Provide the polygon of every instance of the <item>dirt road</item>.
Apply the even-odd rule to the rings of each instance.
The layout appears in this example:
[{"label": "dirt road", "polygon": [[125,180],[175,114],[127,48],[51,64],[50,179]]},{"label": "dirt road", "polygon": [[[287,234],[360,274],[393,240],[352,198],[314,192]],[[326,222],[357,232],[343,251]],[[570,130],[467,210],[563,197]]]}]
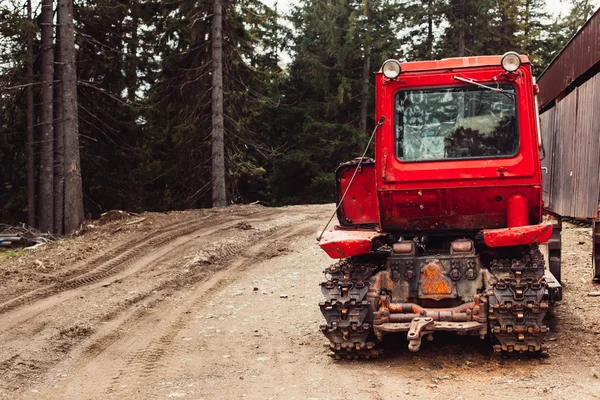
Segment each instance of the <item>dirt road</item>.
[{"label": "dirt road", "polygon": [[378,399],[414,398],[433,399],[600,398],[600,298],[586,295],[599,289],[590,283],[590,229],[573,226],[564,230],[565,299],[551,316],[550,357],[504,359],[492,354],[487,343],[478,339],[438,335],[417,354],[409,353],[402,335],[387,341],[385,356],[375,361],[336,362],[327,357],[326,341],[317,330],[322,318],[318,309],[323,268],[332,262],[315,244],[315,236],[333,210],[333,206],[300,206],[272,209],[254,205],[222,209],[146,215],[93,228],[78,239],[53,244],[29,253],[0,257],[0,398],[11,399]]}]

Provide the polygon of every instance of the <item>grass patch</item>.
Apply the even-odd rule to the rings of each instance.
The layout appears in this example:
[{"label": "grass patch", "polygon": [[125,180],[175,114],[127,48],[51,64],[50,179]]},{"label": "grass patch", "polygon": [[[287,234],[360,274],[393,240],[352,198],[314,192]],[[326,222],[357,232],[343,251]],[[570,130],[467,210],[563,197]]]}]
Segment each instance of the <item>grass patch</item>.
[{"label": "grass patch", "polygon": [[27,254],[27,250],[23,249],[17,249],[19,250],[11,249],[0,249],[0,262],[1,262],[6,259],[17,257]]}]

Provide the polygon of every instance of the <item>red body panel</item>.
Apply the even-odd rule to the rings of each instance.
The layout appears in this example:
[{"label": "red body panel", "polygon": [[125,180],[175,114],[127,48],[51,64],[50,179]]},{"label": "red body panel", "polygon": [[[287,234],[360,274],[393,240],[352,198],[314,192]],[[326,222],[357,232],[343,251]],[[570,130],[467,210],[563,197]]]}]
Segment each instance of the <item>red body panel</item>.
[{"label": "red body panel", "polygon": [[[459,69],[490,66],[495,67],[499,67],[501,62],[502,56],[496,55],[491,55],[487,56],[466,57],[454,58],[450,58],[439,60],[432,60],[401,63],[403,72],[418,72],[422,73],[427,71],[440,70]],[[525,55],[521,55],[521,59],[524,64],[528,64],[530,62],[528,57]]]},{"label": "red body panel", "polygon": [[336,230],[331,232],[325,232],[319,243],[320,247],[332,258],[341,258],[354,256],[370,252],[372,248],[372,240],[382,234],[372,231],[348,230]]},{"label": "red body panel", "polygon": [[[376,172],[374,160],[366,160],[361,163],[360,169],[356,172],[357,161],[348,162],[341,165],[336,172],[337,190],[337,202],[339,204],[345,192],[346,195],[338,210],[338,220],[342,226],[373,226],[379,225],[380,218],[379,211],[379,206],[376,188]],[[354,179],[347,193],[348,185],[356,170]]]},{"label": "red body panel", "polygon": [[[432,229],[451,230],[478,230],[484,228],[507,227],[508,199],[515,194],[522,194],[531,206],[528,215],[529,224],[539,223],[541,219],[541,167],[537,139],[532,75],[530,65],[525,63],[519,68],[519,74],[507,75],[499,64],[500,57],[485,58],[485,62],[450,60],[432,62],[431,70],[411,71],[414,69],[428,67],[428,62],[402,64],[403,71],[397,79],[391,81],[379,73],[376,77],[377,102],[376,117],[385,117],[385,122],[377,133],[375,149],[377,168],[377,187],[380,203],[381,225],[383,231],[395,231]],[[485,84],[494,85],[498,82],[510,82],[515,86],[517,95],[517,115],[520,144],[518,153],[513,157],[498,158],[403,162],[395,156],[394,117],[394,96],[400,90],[424,88],[458,86],[454,76],[470,78]],[[491,63],[497,59],[497,66],[471,66]],[[467,64],[468,68],[457,69],[459,64]],[[417,193],[422,193],[422,203],[418,202]]]},{"label": "red body panel", "polygon": [[543,243],[548,241],[552,234],[552,223],[544,223],[536,225],[512,228],[508,228],[489,230],[483,230],[483,235],[485,243],[490,247],[499,247],[523,245],[535,243]]},{"label": "red body panel", "polygon": [[427,231],[441,232],[451,230],[479,230],[483,228],[499,228],[509,226],[507,222],[508,200],[516,195],[529,200],[526,210],[528,221],[527,225],[535,222],[537,216],[540,212],[540,201],[541,191],[539,186],[523,186],[511,187],[493,186],[491,187],[479,187],[436,189],[391,190],[379,192],[380,198],[383,230],[400,230],[412,232]]}]

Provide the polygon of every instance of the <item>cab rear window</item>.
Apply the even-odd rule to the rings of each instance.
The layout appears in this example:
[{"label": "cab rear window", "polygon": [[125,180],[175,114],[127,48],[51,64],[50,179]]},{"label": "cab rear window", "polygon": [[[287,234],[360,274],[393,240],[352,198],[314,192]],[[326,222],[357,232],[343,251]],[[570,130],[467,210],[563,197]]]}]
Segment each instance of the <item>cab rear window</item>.
[{"label": "cab rear window", "polygon": [[395,118],[396,156],[403,161],[419,161],[457,159],[510,157],[516,154],[519,148],[515,88],[507,84],[498,86],[503,92],[493,91],[485,88],[470,86],[399,91],[395,97]]}]

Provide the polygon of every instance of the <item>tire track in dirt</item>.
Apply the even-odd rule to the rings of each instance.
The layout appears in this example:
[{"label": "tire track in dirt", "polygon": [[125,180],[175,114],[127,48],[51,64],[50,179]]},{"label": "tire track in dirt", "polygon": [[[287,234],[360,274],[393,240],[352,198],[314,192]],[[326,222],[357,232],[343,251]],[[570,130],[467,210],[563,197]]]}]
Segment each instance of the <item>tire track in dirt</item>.
[{"label": "tire track in dirt", "polygon": [[[146,240],[152,235],[174,229],[183,224],[191,222],[189,219],[183,220],[179,217],[172,221],[162,221],[153,226],[151,232],[144,234],[135,235],[135,237],[109,249],[100,252],[83,261],[79,261],[67,271],[58,273],[50,278],[56,281],[63,281],[80,276],[84,274],[98,265],[107,261],[130,248],[135,246]],[[43,288],[38,287],[12,296],[0,299],[0,307],[13,301],[21,297],[37,291]],[[199,218],[207,218],[207,216],[203,215]],[[52,284],[45,286],[46,288],[52,286]]]},{"label": "tire track in dirt", "polygon": [[[17,308],[52,296],[58,293],[95,283],[127,268],[149,251],[159,246],[165,246],[178,238],[192,233],[199,230],[212,222],[212,216],[208,215],[197,221],[185,221],[167,225],[149,234],[122,244],[98,256],[86,263],[82,263],[76,274],[62,282],[31,291],[0,304],[0,315],[4,314]],[[234,213],[225,217],[229,221],[235,220],[240,217]],[[267,211],[265,215],[260,215],[261,220],[271,213]],[[230,225],[224,228],[231,228]]]},{"label": "tire track in dirt", "polygon": [[[179,370],[180,364],[177,360],[185,354],[187,349],[183,342],[175,340],[176,336],[189,322],[191,312],[188,310],[197,310],[205,303],[211,292],[215,290],[227,280],[227,284],[231,284],[234,279],[227,279],[234,273],[240,273],[249,269],[255,264],[281,255],[284,244],[293,236],[300,236],[312,234],[315,230],[310,221],[308,227],[304,224],[291,228],[286,229],[282,232],[276,230],[265,237],[272,240],[260,239],[257,244],[247,248],[243,253],[236,252],[239,256],[233,259],[226,253],[218,258],[217,262],[233,262],[229,267],[223,266],[209,281],[202,285],[201,290],[196,290],[193,298],[186,306],[184,311],[179,313],[176,320],[171,322],[165,333],[156,340],[151,342],[149,346],[129,358],[133,361],[119,373],[134,376],[134,382],[127,385],[131,387],[139,387],[150,381],[160,372],[160,376],[180,376]],[[108,391],[117,391],[117,386],[111,386]],[[113,385],[119,384],[119,379],[115,379]]]},{"label": "tire track in dirt", "polygon": [[[154,230],[149,234],[130,240],[100,254],[95,256],[89,260],[81,262],[70,271],[66,273],[57,275],[55,279],[66,281],[80,277],[100,265],[110,261],[121,254],[126,252],[130,249],[148,240],[151,236],[175,230],[181,226],[189,223],[192,221],[180,221],[166,224]],[[18,302],[21,298],[29,296],[41,290],[46,290],[57,285],[56,283],[42,288],[35,289],[6,300],[0,304],[0,314],[15,307],[9,307],[14,302]],[[207,216],[202,219],[205,220]]]},{"label": "tire track in dirt", "polygon": [[135,241],[135,243],[127,243],[127,246],[120,246],[112,251],[108,252],[84,267],[82,273],[74,277],[63,282],[32,291],[0,305],[0,314],[6,313],[16,308],[51,296],[64,291],[90,284],[107,277],[119,270],[126,268],[138,259],[147,251],[160,244],[168,244],[179,237],[193,232],[201,228],[204,222],[188,222],[179,224],[169,229],[164,229],[158,232],[150,238],[146,237]]},{"label": "tire track in dirt", "polygon": [[[258,212],[246,213],[222,213],[216,218],[202,218],[206,222],[199,233],[187,237],[184,233],[194,222],[170,224],[172,231],[165,231],[164,235],[176,232],[180,234],[173,244],[162,242],[147,250],[148,244],[139,243],[148,253],[140,259],[125,265],[127,258],[136,254],[128,249],[126,257],[117,256],[116,270],[108,276],[111,280],[100,278],[89,284],[84,279],[88,276],[79,274],[75,279],[83,279],[70,286],[61,286],[70,294],[54,293],[44,300],[36,299],[13,311],[0,316],[0,339],[6,344],[1,354],[0,370],[4,383],[0,385],[0,397],[38,380],[61,362],[69,363],[73,352],[81,353],[81,359],[102,358],[112,343],[128,340],[127,331],[138,321],[152,316],[154,307],[161,305],[172,296],[206,279],[214,272],[228,267],[228,262],[243,257],[249,247],[256,246],[266,249],[264,254],[277,255],[280,251],[268,240],[263,244],[263,239],[273,236],[280,237],[292,226],[298,226],[320,214],[320,212],[304,212],[291,216],[280,209],[263,209]],[[82,303],[78,299],[82,293],[89,303],[103,302],[95,293],[108,293],[106,288],[116,281],[119,294],[128,291],[124,287],[137,288],[135,282],[145,279],[151,286],[143,285],[144,292],[138,293],[132,298],[119,299],[107,308],[94,310],[83,308],[84,313],[93,313],[92,319],[80,314],[67,315],[65,320],[64,310],[67,305]],[[149,344],[147,351],[141,353],[137,343],[129,344],[139,352],[131,355],[132,362],[140,357],[145,375],[152,375],[165,355],[164,350],[169,348],[172,338],[168,335],[157,336],[150,334],[156,341]],[[178,263],[182,262],[185,248],[200,247],[200,257],[196,257],[196,267],[180,269]],[[111,364],[126,359],[118,352],[111,355],[107,362]],[[13,324],[15,329],[3,328],[29,313],[29,318]],[[141,332],[150,328],[162,321],[156,321],[141,327]],[[98,264],[90,273],[98,273],[103,264]],[[110,382],[103,382],[101,386],[105,388],[113,387]],[[83,352],[80,345],[91,340]],[[160,248],[169,248],[167,252],[160,253]],[[247,228],[248,222],[257,227]],[[172,317],[167,313],[164,317],[168,320]],[[117,382],[120,375],[115,369]],[[311,227],[310,234],[316,230]],[[92,388],[97,383],[95,378]],[[175,332],[180,331],[174,326]]]},{"label": "tire track in dirt", "polygon": [[[224,215],[224,210],[198,210],[190,212],[185,215],[178,215],[169,221],[163,221],[171,216],[169,215],[162,215],[149,232],[140,233],[136,232],[132,233],[133,238],[122,243],[100,252],[82,261],[78,261],[75,266],[71,267],[65,272],[60,272],[48,278],[54,281],[63,282],[81,276],[93,269],[98,265],[106,262],[124,252],[148,240],[155,235],[171,231],[191,222],[196,221],[196,222],[213,220],[216,218],[225,218],[230,219],[236,217],[241,218],[246,217],[250,217],[257,214],[271,214],[274,210],[265,208],[237,208],[235,206]],[[0,314],[2,314],[1,307],[31,293],[53,286],[54,284],[50,284],[41,288],[39,287],[17,294],[4,296],[0,297]]]},{"label": "tire track in dirt", "polygon": [[[11,385],[12,391],[21,386],[21,382],[44,372],[60,361],[76,345],[94,333],[94,329],[84,326],[80,326],[79,322],[61,327],[59,333],[48,337],[48,331],[53,331],[55,325],[48,316],[60,313],[60,304],[73,298],[78,292],[72,290],[68,295],[56,296],[56,294],[85,285],[90,280],[77,280],[61,287],[62,292],[48,293],[45,300],[38,298],[31,300],[39,302],[0,316],[0,338],[5,344],[0,356],[6,360],[0,363],[0,373],[6,378],[5,386]],[[164,235],[157,236],[161,241],[159,249],[151,251],[140,260],[119,264],[117,273],[127,267],[125,272],[129,274],[162,262],[181,253],[181,247],[191,242],[203,239],[211,241],[213,236],[232,230],[240,223],[237,215],[230,214],[219,218],[219,224],[211,220],[200,227],[193,223],[175,224],[177,229],[164,232],[171,235],[176,234],[181,243],[169,245],[164,239]],[[108,322],[125,310],[148,298],[153,302],[161,301],[154,293],[167,287],[176,290],[180,284],[175,284],[172,280],[168,280],[152,291],[137,295],[118,308],[100,316],[91,326]],[[46,334],[45,342],[50,344],[47,349],[45,343],[41,353],[59,353],[59,356],[52,356],[50,361],[44,360],[42,356],[28,357],[30,355],[14,354],[26,344],[22,343],[24,337],[34,338]],[[264,213],[263,211],[243,220],[254,223],[270,218],[274,213],[266,208]],[[214,252],[212,259],[216,260],[231,253],[232,249],[221,248]],[[183,235],[191,230],[195,232],[211,223],[211,229],[203,229],[199,235],[192,237]],[[98,276],[96,290],[102,282],[102,276]],[[156,255],[163,248],[169,249],[167,253]],[[100,271],[103,275],[107,275],[107,271]],[[128,254],[138,254],[140,250]],[[31,347],[30,352],[36,353]],[[149,245],[143,245],[145,250]],[[144,258],[151,258],[146,262]],[[43,318],[35,318],[43,315]]]},{"label": "tire track in dirt", "polygon": [[[161,315],[152,315],[136,312],[116,326],[112,325],[107,333],[86,346],[82,351],[82,361],[73,369],[76,376],[73,380],[79,384],[90,375],[89,371],[101,370],[111,379],[94,379],[93,392],[84,394],[83,397],[90,398],[99,393],[123,393],[122,380],[126,377],[126,387],[137,388],[159,372],[164,373],[178,368],[178,362],[165,362],[165,356],[168,355],[168,361],[182,356],[184,349],[174,339],[189,321],[191,311],[199,307],[209,293],[231,277],[234,272],[238,273],[265,259],[276,257],[284,252],[282,244],[292,236],[311,234],[315,231],[315,222],[306,222],[304,216],[303,221],[292,220],[283,226],[276,226],[260,233],[248,236],[253,240],[242,240],[234,246],[225,239],[220,243],[213,246],[207,252],[212,255],[209,266],[214,274],[204,283],[207,273],[183,274],[175,279],[175,285],[193,286],[202,281],[200,287],[196,287],[190,300],[186,301],[185,307],[178,307],[175,313],[168,309],[163,309]],[[127,331],[142,336],[135,340],[128,336]],[[153,326],[154,335],[144,331],[149,326]],[[68,392],[56,398],[62,397],[72,395]],[[174,282],[165,282],[162,286],[168,286]],[[151,307],[160,302],[156,300]],[[290,224],[297,225],[293,227],[286,226]],[[106,373],[107,368],[113,372]],[[127,330],[122,327],[131,326]]]}]

